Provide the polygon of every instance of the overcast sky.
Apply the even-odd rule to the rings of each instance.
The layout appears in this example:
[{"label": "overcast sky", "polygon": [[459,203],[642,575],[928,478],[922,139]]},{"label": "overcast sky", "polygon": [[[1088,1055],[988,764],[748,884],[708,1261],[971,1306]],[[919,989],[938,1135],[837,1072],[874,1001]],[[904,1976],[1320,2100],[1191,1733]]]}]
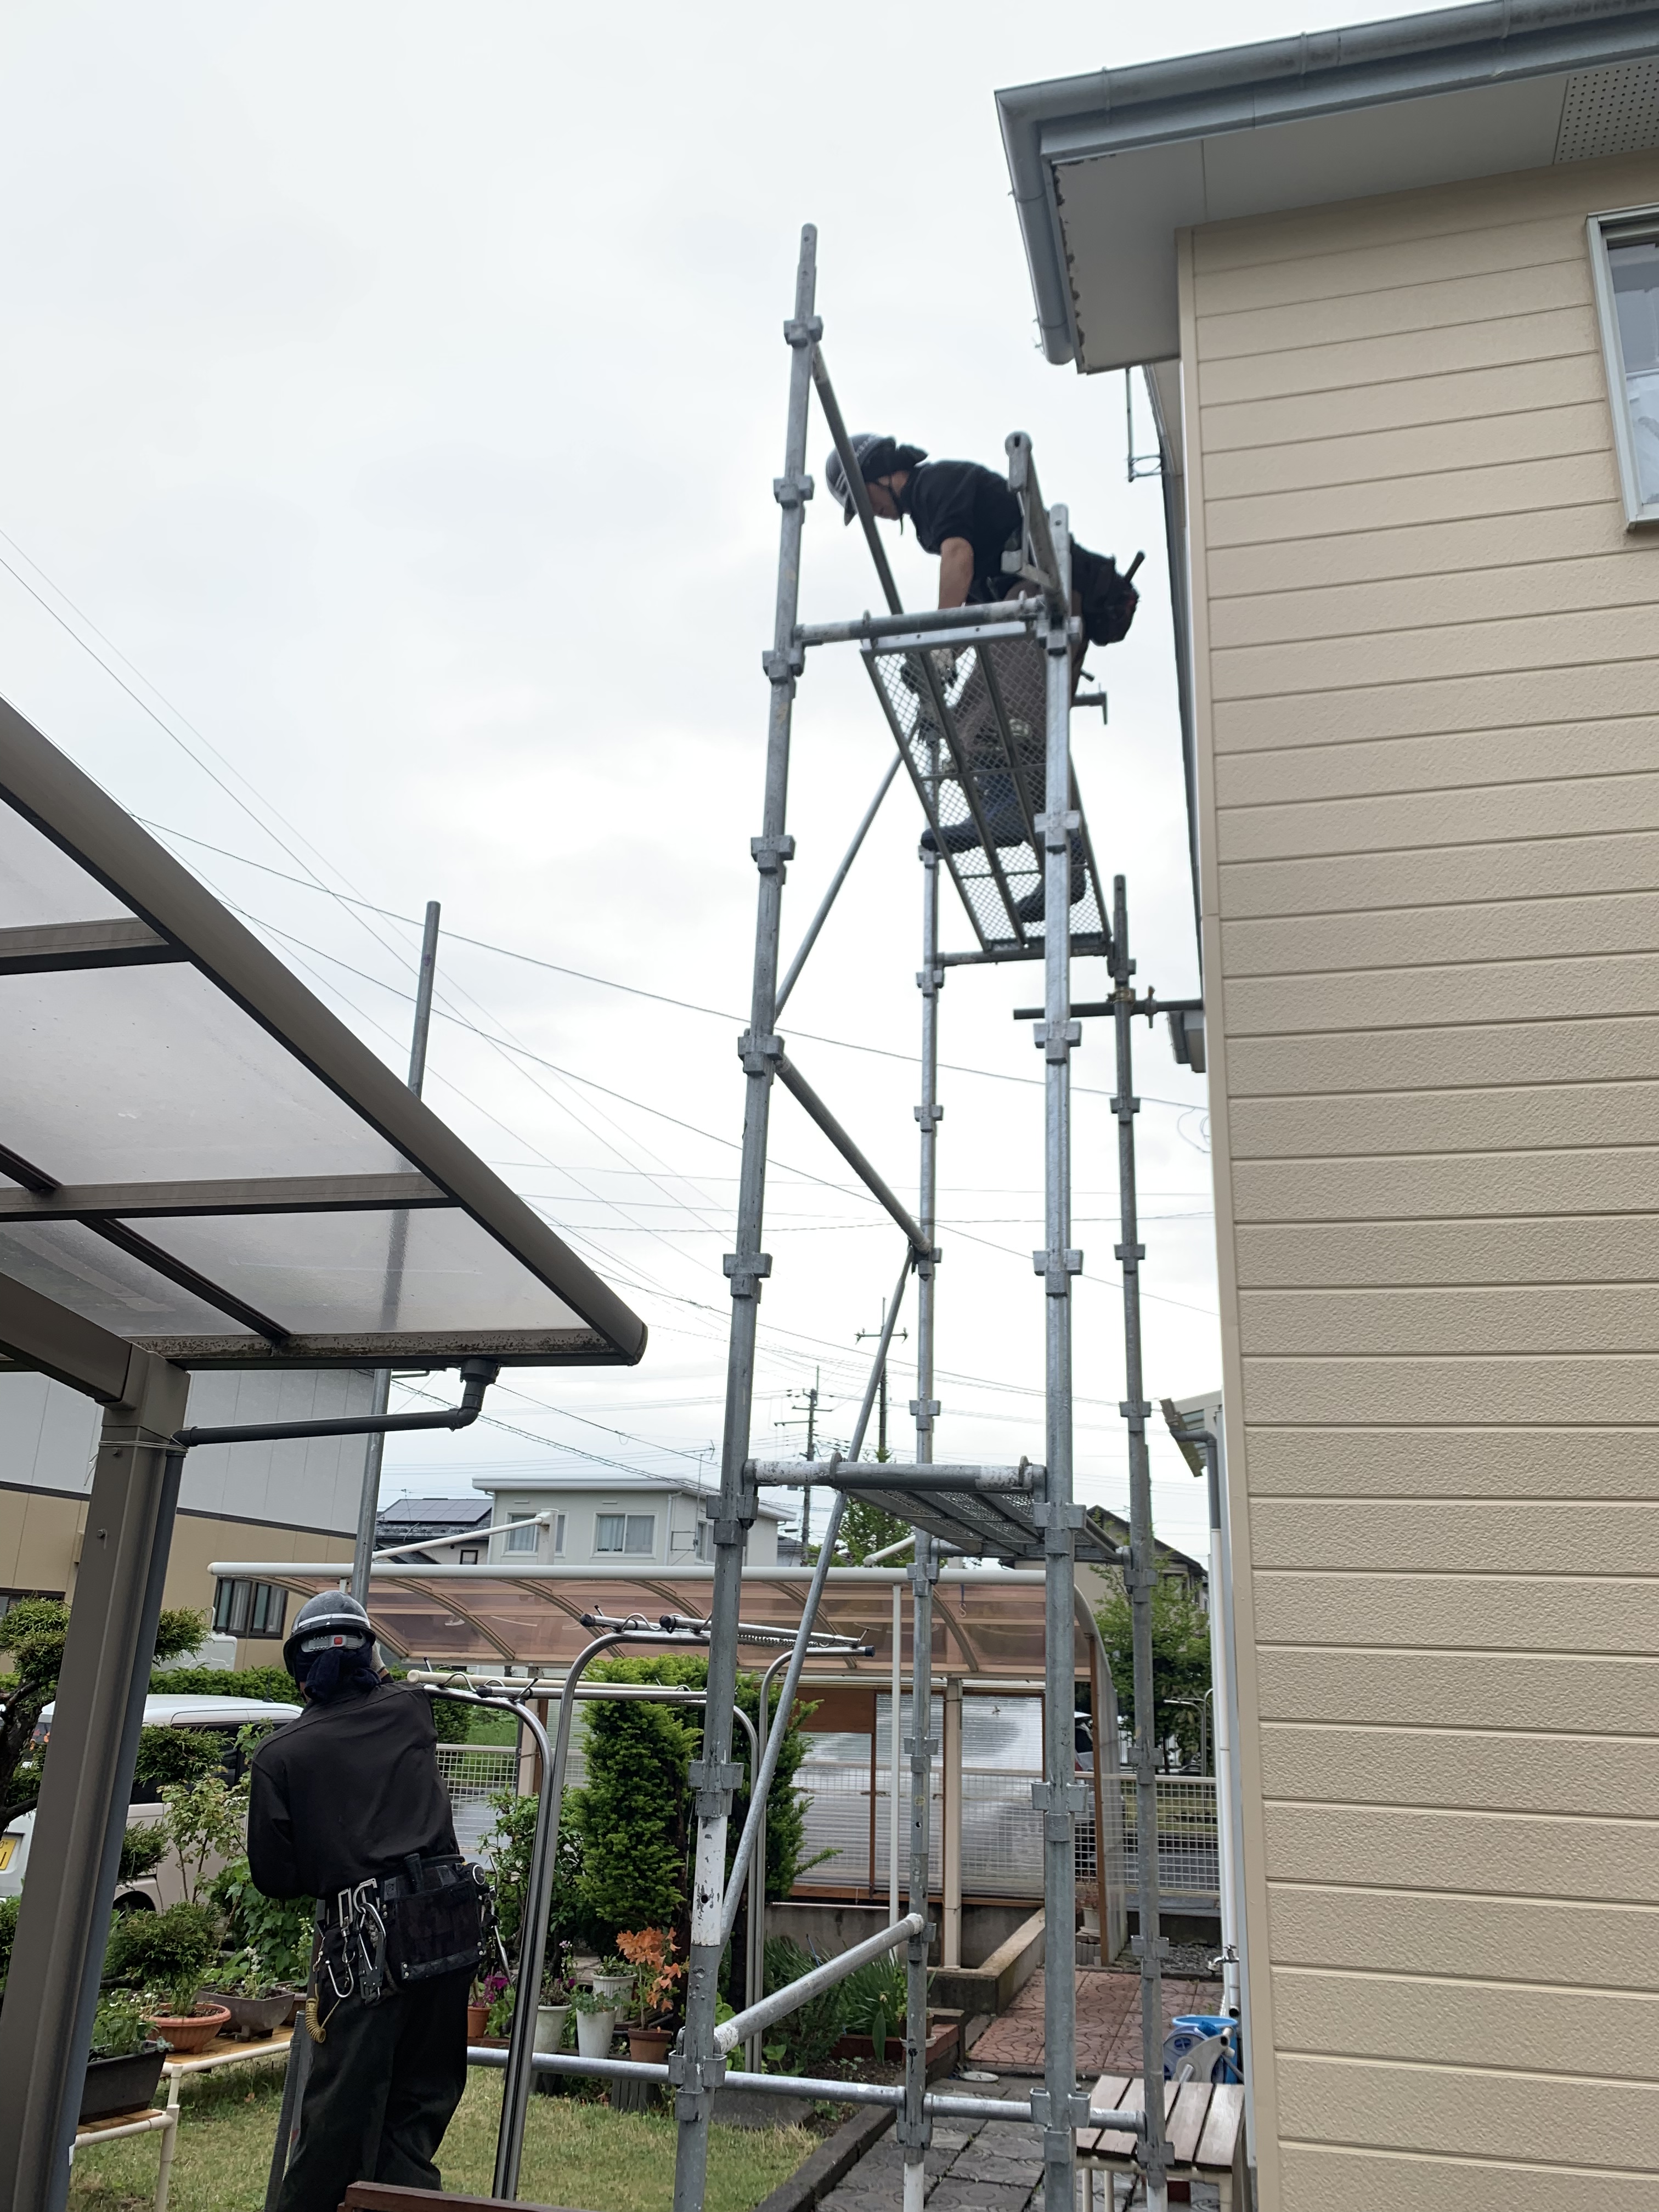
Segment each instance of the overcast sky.
[{"label": "overcast sky", "polygon": [[[0,359],[0,690],[171,844],[391,1060],[405,1057],[416,928],[331,895],[411,917],[440,897],[447,931],[427,1098],[638,1306],[653,1336],[637,1370],[522,1377],[491,1395],[497,1425],[388,1446],[386,1492],[459,1490],[493,1466],[712,1468],[720,1419],[742,1079],[732,1048],[750,974],[769,627],[793,268],[801,221],[817,223],[825,352],[851,422],[1000,466],[1009,429],[1031,432],[1047,497],[1066,500],[1084,542],[1147,562],[1132,638],[1093,658],[1111,713],[1076,717],[1078,772],[1101,864],[1128,872],[1139,981],[1175,996],[1196,987],[1158,486],[1126,483],[1124,383],[1044,363],[992,101],[995,87],[1364,18],[1361,9],[1294,4],[840,6],[829,15],[775,6],[304,5],[29,3],[0,15],[0,277],[9,338]],[[1039,993],[1034,969],[955,974],[943,998],[939,1451],[1004,1460],[1042,1452],[1041,1061],[1011,1010]],[[901,1190],[915,1188],[920,810],[902,782],[894,792],[785,1021],[793,1054]],[[755,1449],[769,1450],[821,1365],[830,1437],[851,1426],[860,1331],[874,1328],[900,1256],[897,1237],[788,1099],[777,1099]],[[1142,1025],[1136,1032],[1149,1395],[1196,1394],[1218,1377],[1205,1090]],[[1076,1062],[1078,1493],[1121,1505],[1126,1486],[1109,1033],[1091,1024]],[[852,654],[816,658],[797,701],[785,939],[793,943],[885,764],[890,742]],[[804,617],[856,613],[876,596],[860,546],[822,492],[807,513]],[[1174,1452],[1154,1445],[1160,1532],[1201,1545],[1203,1500]],[[935,565],[887,533],[908,604],[932,599]],[[716,1012],[685,1011],[532,964],[538,959]],[[911,1375],[894,1367],[895,1441],[908,1449]],[[947,890],[945,942],[973,941]],[[814,416],[810,464],[821,482],[828,434]]]}]

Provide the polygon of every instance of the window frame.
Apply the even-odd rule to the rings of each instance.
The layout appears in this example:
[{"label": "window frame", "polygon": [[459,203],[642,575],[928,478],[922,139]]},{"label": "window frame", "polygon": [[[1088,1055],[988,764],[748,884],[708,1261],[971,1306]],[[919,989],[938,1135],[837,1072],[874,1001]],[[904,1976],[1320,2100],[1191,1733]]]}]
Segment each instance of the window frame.
[{"label": "window frame", "polygon": [[[634,1513],[624,1510],[596,1513],[594,1549],[596,1556],[621,1559],[656,1559],[655,1529],[656,1512]],[[648,1531],[648,1540],[643,1547],[629,1543],[630,1526],[636,1528],[642,1522]],[[613,1546],[604,1541],[603,1532],[606,1522],[619,1523],[621,1540]]]},{"label": "window frame", "polygon": [[[502,1554],[520,1557],[538,1555],[541,1533],[537,1515],[533,1512],[510,1515],[504,1526],[506,1532]],[[527,1528],[530,1532],[529,1542],[516,1541],[515,1537]]]},{"label": "window frame", "polygon": [[1613,429],[1615,453],[1627,531],[1659,526],[1659,496],[1644,502],[1632,441],[1625,365],[1608,249],[1610,244],[1659,241],[1659,204],[1641,207],[1599,212],[1588,217],[1587,229],[1600,337]]},{"label": "window frame", "polygon": [[[220,1577],[216,1578],[210,1618],[212,1633],[232,1636],[239,1641],[280,1641],[284,1634],[289,1593],[284,1586],[240,1577]],[[272,1607],[276,1609],[276,1626],[270,1626]]]}]

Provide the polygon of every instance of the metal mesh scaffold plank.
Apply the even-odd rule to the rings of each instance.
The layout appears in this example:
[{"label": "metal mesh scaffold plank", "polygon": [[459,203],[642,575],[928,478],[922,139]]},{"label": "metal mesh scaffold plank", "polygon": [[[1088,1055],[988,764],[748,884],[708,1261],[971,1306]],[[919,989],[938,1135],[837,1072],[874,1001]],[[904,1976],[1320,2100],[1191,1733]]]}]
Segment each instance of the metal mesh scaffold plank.
[{"label": "metal mesh scaffold plank", "polygon": [[[952,678],[939,689],[946,712],[940,721],[923,653],[867,651],[872,678],[953,879],[984,949],[1042,944],[1044,933],[1041,849],[1035,823],[1045,804],[1046,655],[1041,643],[1028,637],[982,641],[960,650]],[[1071,933],[1074,945],[1106,942],[1105,904],[1085,822],[1073,838]],[[1082,815],[1073,777],[1067,805]]]}]

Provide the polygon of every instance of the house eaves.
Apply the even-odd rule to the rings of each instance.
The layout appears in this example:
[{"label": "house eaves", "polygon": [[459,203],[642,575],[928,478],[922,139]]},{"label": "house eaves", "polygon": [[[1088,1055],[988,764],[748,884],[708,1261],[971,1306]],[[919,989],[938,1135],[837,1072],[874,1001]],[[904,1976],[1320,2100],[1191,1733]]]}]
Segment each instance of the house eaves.
[{"label": "house eaves", "polygon": [[1000,91],[997,104],[1047,358],[1090,372],[1170,360],[1179,353],[1175,233],[1194,225],[1467,179],[1659,145],[1659,6],[1652,0],[1482,0],[1477,4]]}]

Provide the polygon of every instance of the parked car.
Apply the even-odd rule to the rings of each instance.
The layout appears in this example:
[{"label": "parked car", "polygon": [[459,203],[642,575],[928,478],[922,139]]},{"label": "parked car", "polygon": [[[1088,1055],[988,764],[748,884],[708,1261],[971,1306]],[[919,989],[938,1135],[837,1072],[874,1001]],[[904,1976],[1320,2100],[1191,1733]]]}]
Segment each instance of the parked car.
[{"label": "parked car", "polygon": [[[206,1695],[148,1696],[143,1725],[173,1727],[213,1733],[222,1741],[222,1770],[228,1783],[239,1779],[245,1764],[236,1740],[241,1728],[249,1723],[279,1723],[295,1717],[301,1708],[296,1704]],[[118,1886],[114,1906],[118,1910],[160,1910],[179,1901],[181,1893],[176,1869],[165,1861],[153,1873]],[[0,1837],[0,1898],[20,1893],[27,1869],[35,1817],[33,1808],[9,1825]],[[160,1820],[165,1810],[159,1798],[136,1785],[128,1824],[135,1826]],[[53,1706],[44,1708],[38,1734],[50,1735]]]}]

